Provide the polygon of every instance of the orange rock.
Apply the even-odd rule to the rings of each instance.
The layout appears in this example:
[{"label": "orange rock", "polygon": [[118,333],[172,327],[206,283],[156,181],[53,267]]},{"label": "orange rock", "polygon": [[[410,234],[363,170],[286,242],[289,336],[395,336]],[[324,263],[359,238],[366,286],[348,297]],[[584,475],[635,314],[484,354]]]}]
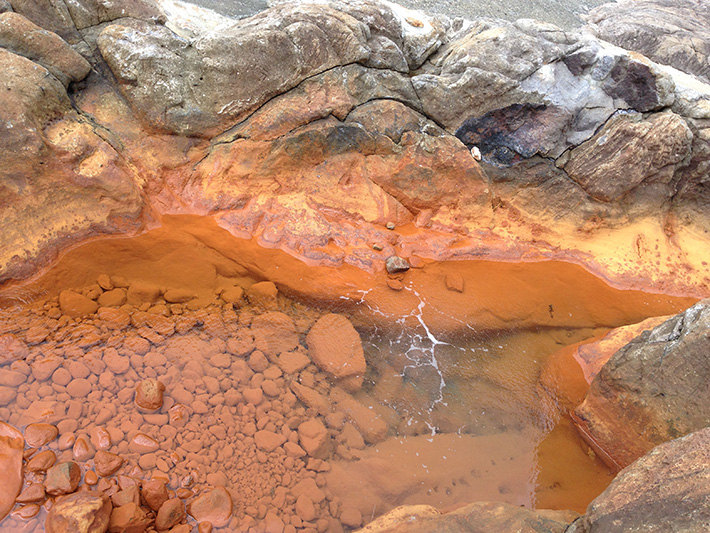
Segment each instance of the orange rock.
[{"label": "orange rock", "polygon": [[97,484],[99,480],[98,476],[96,472],[92,470],[88,470],[84,475],[84,481],[87,485],[92,486],[96,485]]},{"label": "orange rock", "polygon": [[[133,486],[128,486],[113,494],[111,497],[114,507],[120,507],[128,503],[134,503],[139,506],[141,502],[141,494],[138,485],[131,485]],[[167,499],[167,492],[164,498]]]},{"label": "orange rock", "polygon": [[348,319],[342,315],[334,314],[327,314],[320,318],[314,325],[309,332],[306,339],[311,357],[318,366],[336,378],[362,377],[366,370],[366,363],[360,337]]},{"label": "orange rock", "polygon": [[126,291],[123,289],[113,289],[103,293],[99,296],[97,300],[98,304],[102,307],[117,307],[123,305],[126,301]]},{"label": "orange rock", "polygon": [[463,293],[465,288],[465,284],[463,276],[457,272],[446,273],[445,280],[445,284],[447,289],[454,292]]},{"label": "orange rock", "polygon": [[204,492],[188,505],[188,512],[198,523],[208,522],[215,527],[223,527],[227,525],[232,515],[232,500],[228,491],[224,487],[219,487],[212,490]]},{"label": "orange rock", "polygon": [[329,450],[329,444],[328,431],[319,418],[312,418],[299,425],[298,430],[299,441],[302,448],[307,452],[309,456],[322,459],[325,458]]},{"label": "orange rock", "polygon": [[102,450],[106,450],[110,448],[112,444],[111,437],[109,432],[106,428],[99,426],[95,426],[91,431],[90,440],[93,446],[97,449]]},{"label": "orange rock", "polygon": [[247,289],[247,298],[250,304],[257,308],[268,310],[274,310],[278,308],[278,304],[277,297],[278,291],[274,283],[267,281],[256,283]]},{"label": "orange rock", "polygon": [[373,444],[380,442],[386,438],[388,431],[388,425],[372,411],[355,399],[354,397],[340,389],[336,388],[331,393],[331,399],[336,403],[338,407],[354,424],[360,431],[367,442]]},{"label": "orange rock", "polygon": [[198,533],[212,533],[213,527],[213,525],[209,522],[205,521],[203,522],[199,522],[198,525]]},{"label": "orange rock", "polygon": [[39,483],[34,483],[27,486],[19,495],[16,500],[19,503],[25,503],[40,502],[45,500],[45,489],[43,485]]},{"label": "orange rock", "polygon": [[95,451],[89,440],[84,437],[85,436],[80,436],[75,440],[73,448],[73,458],[77,461],[82,462],[86,461],[90,459],[94,456]]},{"label": "orange rock", "polygon": [[295,374],[310,364],[311,360],[308,356],[297,351],[288,351],[283,353],[278,357],[277,364],[285,374]]},{"label": "orange rock", "polygon": [[124,505],[114,508],[111,513],[108,529],[109,533],[142,533],[150,523],[150,519],[142,509],[134,502],[129,502]]},{"label": "orange rock", "polygon": [[99,307],[97,303],[78,293],[70,290],[65,290],[60,293],[59,298],[59,302],[60,308],[63,314],[72,318],[90,315],[96,312]]},{"label": "orange rock", "polygon": [[168,500],[169,496],[165,481],[155,479],[147,481],[142,484],[141,496],[144,502],[154,511],[158,511],[164,503]]},{"label": "orange rock", "polygon": [[272,452],[286,441],[286,437],[281,434],[266,430],[261,430],[256,432],[254,436],[255,442],[258,448],[267,452]]},{"label": "orange rock", "polygon": [[36,423],[34,424],[29,424],[25,429],[25,440],[28,446],[38,448],[52,441],[57,438],[58,432],[56,426],[44,423]]},{"label": "orange rock", "polygon": [[94,463],[96,472],[99,476],[106,477],[111,475],[117,471],[124,463],[124,459],[118,455],[102,450],[96,452],[94,459]]},{"label": "orange rock", "polygon": [[186,424],[189,419],[189,412],[185,406],[181,404],[174,404],[169,410],[169,421],[172,426],[177,427],[182,427]]},{"label": "orange rock", "polygon": [[141,408],[146,410],[153,411],[160,409],[163,404],[163,394],[165,390],[164,384],[156,379],[152,378],[148,378],[141,381],[136,387],[135,403]]},{"label": "orange rock", "polygon": [[32,518],[38,514],[40,510],[40,506],[36,504],[30,504],[21,506],[13,511],[12,515],[21,518],[25,520]]},{"label": "orange rock", "polygon": [[330,403],[327,397],[322,395],[313,389],[305,386],[293,381],[290,386],[291,389],[298,399],[306,405],[307,407],[312,408],[319,413],[324,415],[330,411]]},{"label": "orange rock", "polygon": [[244,290],[240,287],[236,286],[234,287],[230,287],[223,290],[220,295],[223,300],[227,303],[235,303],[241,301],[244,295]]},{"label": "orange rock", "polygon": [[159,443],[151,437],[142,433],[137,433],[129,443],[129,451],[142,454],[156,452],[160,447]]},{"label": "orange rock", "polygon": [[169,529],[176,525],[184,519],[186,515],[183,502],[179,498],[174,498],[166,501],[162,504],[155,519],[155,528],[160,531]]},{"label": "orange rock", "polygon": [[45,525],[46,533],[64,533],[71,532],[94,533],[103,532],[107,530],[109,523],[112,506],[108,497],[103,493],[83,491],[58,498],[48,513]]},{"label": "orange rock", "polygon": [[306,494],[301,494],[296,501],[295,507],[296,513],[301,520],[309,522],[315,519],[317,515],[316,509],[313,502],[310,497]]},{"label": "orange rock", "polygon": [[2,479],[3,488],[0,492],[0,520],[6,516],[14,505],[16,497],[19,495],[22,487],[22,464],[24,444],[24,440],[21,433],[12,426],[4,422],[0,422],[0,479]]},{"label": "orange rock", "polygon": [[56,461],[56,454],[51,450],[45,450],[33,456],[28,462],[26,466],[27,471],[32,472],[40,472],[45,471],[52,466],[53,466]]},{"label": "orange rock", "polygon": [[155,284],[139,281],[137,281],[130,284],[127,293],[127,303],[132,305],[139,306],[144,303],[155,303],[161,295],[160,288]]}]

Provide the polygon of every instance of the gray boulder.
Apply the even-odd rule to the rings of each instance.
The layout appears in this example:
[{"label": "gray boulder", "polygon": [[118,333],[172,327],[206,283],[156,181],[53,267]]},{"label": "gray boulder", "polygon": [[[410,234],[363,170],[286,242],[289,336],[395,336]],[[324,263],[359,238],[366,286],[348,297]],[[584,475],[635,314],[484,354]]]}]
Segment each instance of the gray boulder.
[{"label": "gray boulder", "polygon": [[710,425],[710,365],[707,355],[710,350],[710,301],[704,300],[653,329],[645,332],[613,355],[595,378],[584,401],[575,411],[575,420],[588,441],[610,465],[623,468],[659,444],[695,431]]},{"label": "gray boulder", "polygon": [[588,14],[589,29],[600,38],[626,49],[638,52],[658,63],[672,66],[683,71],[697,76],[709,82],[710,78],[710,4],[704,0],[623,0],[598,7]]},{"label": "gray boulder", "polygon": [[387,5],[376,2],[360,2],[356,4],[284,4],[250,18],[193,39],[180,37],[165,27],[136,22],[109,26],[99,35],[98,42],[100,52],[118,81],[120,90],[149,129],[183,135],[211,137],[243,119],[270,99],[295,87],[305,79],[339,66],[356,63],[404,72],[421,64],[440,44],[444,29],[441,25],[427,20],[402,19]]},{"label": "gray boulder", "polygon": [[565,533],[619,533],[633,531],[653,533],[669,532],[702,533],[710,530],[710,428],[704,428],[685,437],[660,445],[622,471],[612,482],[609,487],[588,506],[586,514],[578,519],[567,529]]}]

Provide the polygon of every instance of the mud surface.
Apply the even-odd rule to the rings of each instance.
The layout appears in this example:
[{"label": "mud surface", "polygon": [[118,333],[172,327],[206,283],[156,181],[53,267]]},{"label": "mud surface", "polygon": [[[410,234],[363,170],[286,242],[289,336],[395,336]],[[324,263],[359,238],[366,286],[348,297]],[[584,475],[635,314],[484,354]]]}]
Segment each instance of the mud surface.
[{"label": "mud surface", "polygon": [[[75,462],[81,470],[80,487],[96,487],[120,503],[130,485],[150,486],[150,479],[165,483],[171,496],[189,504],[216,487],[225,487],[233,504],[222,526],[227,530],[339,531],[356,528],[399,504],[427,503],[448,510],[482,499],[534,507],[583,509],[611,480],[610,473],[579,440],[560,406],[538,382],[546,357],[564,346],[605,333],[607,328],[686,308],[693,300],[612,289],[576,266],[559,263],[504,264],[488,262],[424,263],[397,275],[351,275],[347,269],[313,269],[276,250],[261,250],[252,243],[226,238],[210,219],[167,217],[164,226],[138,238],[96,241],[70,252],[44,277],[25,287],[12,287],[0,293],[0,335],[5,356],[0,372],[0,417],[26,434],[24,490],[41,485],[50,493],[49,463]],[[336,335],[356,352],[360,344],[367,368],[362,376],[341,372],[313,357],[315,323],[335,310],[357,326],[356,347],[339,321]],[[41,531],[53,497],[42,495],[30,503],[19,503],[0,528],[14,531]],[[49,424],[57,429],[46,441],[28,436],[28,424]],[[213,518],[225,509],[209,509]]]}]

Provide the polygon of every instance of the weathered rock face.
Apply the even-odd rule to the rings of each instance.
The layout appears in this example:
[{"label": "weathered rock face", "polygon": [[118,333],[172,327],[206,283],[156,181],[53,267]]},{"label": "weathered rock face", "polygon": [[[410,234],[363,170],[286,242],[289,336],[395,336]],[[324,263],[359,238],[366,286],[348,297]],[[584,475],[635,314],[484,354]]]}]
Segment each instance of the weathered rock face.
[{"label": "weathered rock face", "polygon": [[[27,275],[56,256],[60,244],[64,246],[90,235],[136,230],[143,205],[139,189],[129,169],[117,151],[97,134],[90,123],[74,111],[62,83],[43,67],[19,55],[0,48],[0,70],[5,73],[0,86],[5,99],[0,114],[0,118],[7,126],[0,131],[0,147],[4,154],[0,177],[0,206],[5,220],[13,220],[3,228],[3,260],[0,269],[0,280]],[[67,76],[80,76],[80,72],[53,62],[58,69],[67,68]]]},{"label": "weathered rock face", "polygon": [[[359,62],[379,68],[389,68],[407,72],[410,64],[419,66],[441,35],[441,31],[432,30],[424,41],[424,51],[418,49],[421,42],[403,39],[401,23],[390,9],[378,2],[350,8],[346,3],[329,5],[279,5],[246,21],[198,38],[193,43],[179,37],[166,28],[145,23],[112,26],[104,30],[98,40],[99,49],[119,82],[120,89],[149,128],[186,135],[211,136],[240,120],[271,98],[293,88],[306,78],[338,66]],[[373,17],[366,25],[365,17]]]},{"label": "weathered rock face", "polygon": [[588,16],[589,27],[599,37],[625,49],[636,51],[659,63],[672,66],[710,82],[710,65],[707,60],[710,55],[710,6],[702,0],[640,0],[605,4],[591,11]]},{"label": "weathered rock face", "polygon": [[[141,230],[146,214],[209,214],[233,234],[284,250],[312,264],[338,266],[348,263],[370,271],[380,270],[389,256],[521,258],[532,250],[537,257],[580,261],[624,286],[648,283],[679,292],[705,294],[700,253],[710,196],[705,177],[710,163],[710,86],[587,35],[536,22],[457,21],[426,16],[378,2],[279,5],[249,19],[210,25],[169,18],[151,0],[40,2],[14,1],[8,14],[7,46],[31,59],[21,67],[57,75],[42,81],[48,94],[38,106],[31,93],[12,92],[21,111],[7,121],[22,125],[9,132],[4,148],[23,147],[23,158],[9,158],[2,215],[25,219],[3,235],[0,280],[27,277],[58,250],[88,236]],[[87,64],[71,48],[87,58],[96,72],[78,86]],[[26,199],[39,191],[52,191],[31,207]],[[405,234],[384,229],[414,223]],[[13,83],[34,78],[23,73]],[[57,34],[41,33],[32,23]]]},{"label": "weathered rock face", "polygon": [[707,385],[710,373],[706,355],[710,345],[707,334],[710,323],[710,306],[708,301],[703,301],[651,330],[645,332],[614,354],[595,377],[585,400],[576,410],[576,423],[587,440],[610,465],[623,468],[659,444],[710,425],[707,407],[710,403],[710,396]]},{"label": "weathered rock face", "polygon": [[110,499],[104,493],[88,492],[79,492],[58,499],[49,512],[45,525],[46,531],[50,533],[58,533],[66,531],[75,531],[83,533],[95,533],[107,531],[112,507]]},{"label": "weathered rock face", "polygon": [[616,115],[606,123],[596,135],[571,151],[564,169],[586,192],[596,199],[606,202],[617,200],[645,182],[650,186],[661,187],[666,186],[667,190],[664,196],[670,197],[674,192],[670,184],[679,166],[686,162],[691,153],[693,134],[685,121],[673,112],[655,114],[648,120],[643,120],[642,114],[630,114]]},{"label": "weathered rock face", "polygon": [[573,533],[583,533],[635,531],[657,532],[670,531],[705,532],[710,522],[708,484],[708,469],[710,465],[710,429],[706,428],[684,437],[661,445],[623,470],[603,493],[590,504],[585,515],[576,521],[566,532]]},{"label": "weathered rock face", "polygon": [[38,26],[23,16],[12,12],[0,13],[0,46],[14,53],[25,57],[40,64],[48,70],[67,87],[70,82],[76,82],[85,78],[90,70],[90,65],[86,59],[72,49],[61,37]]},{"label": "weathered rock face", "polygon": [[53,0],[12,0],[10,3],[14,11],[23,15],[38,25],[57,34],[71,44],[78,44],[83,37],[81,31],[96,25],[121,18],[128,17],[145,20],[164,21],[164,15],[162,11],[154,0],[67,0],[59,3]]},{"label": "weathered rock face", "polygon": [[498,502],[477,502],[448,513],[441,513],[432,507],[423,505],[399,507],[375,520],[359,531],[363,533],[393,533],[402,532],[413,533],[437,531],[444,533],[464,532],[479,533],[494,531],[533,531],[537,533],[563,533],[577,514],[571,511],[537,511]]}]

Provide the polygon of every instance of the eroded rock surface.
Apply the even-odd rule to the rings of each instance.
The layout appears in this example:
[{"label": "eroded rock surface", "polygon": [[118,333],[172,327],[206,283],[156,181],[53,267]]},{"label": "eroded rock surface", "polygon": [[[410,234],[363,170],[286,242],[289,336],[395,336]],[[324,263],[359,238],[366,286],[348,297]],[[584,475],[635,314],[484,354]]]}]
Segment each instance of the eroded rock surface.
[{"label": "eroded rock surface", "polygon": [[636,530],[652,532],[673,531],[701,532],[706,530],[710,522],[708,484],[708,468],[710,464],[710,429],[705,428],[687,436],[662,444],[623,470],[605,491],[590,504],[585,515],[575,522],[567,531],[571,533],[619,532]]},{"label": "eroded rock surface", "polygon": [[597,374],[584,401],[576,410],[577,424],[595,450],[611,464],[623,468],[659,444],[710,425],[707,406],[710,402],[706,385],[709,372],[705,355],[708,349],[707,331],[710,326],[710,308],[706,300],[650,330],[645,332],[615,353]]},{"label": "eroded rock surface", "polygon": [[651,0],[625,1],[606,4],[595,9],[587,16],[591,30],[601,38],[623,48],[636,51],[660,63],[672,66],[710,82],[710,67],[708,61],[710,54],[710,7],[702,0]]}]

